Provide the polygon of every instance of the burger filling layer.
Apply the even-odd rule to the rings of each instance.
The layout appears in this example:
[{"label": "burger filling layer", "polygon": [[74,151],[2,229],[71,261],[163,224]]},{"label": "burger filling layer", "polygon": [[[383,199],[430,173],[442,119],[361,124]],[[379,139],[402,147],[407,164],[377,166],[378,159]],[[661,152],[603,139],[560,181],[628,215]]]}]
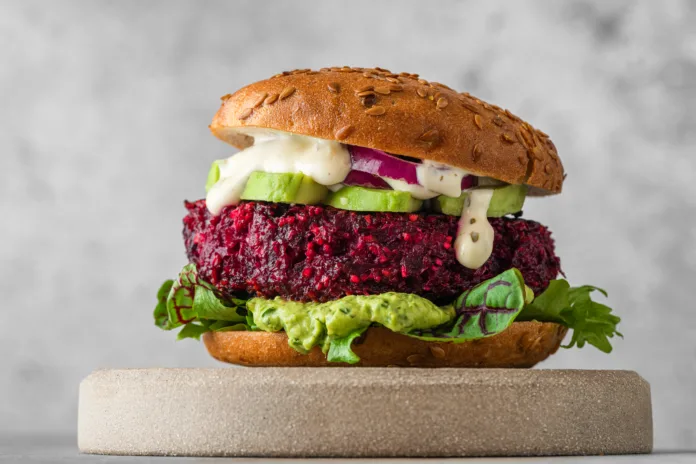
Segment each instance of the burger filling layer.
[{"label": "burger filling layer", "polygon": [[360,361],[350,348],[352,341],[373,324],[426,341],[463,342],[493,335],[505,330],[517,319],[555,322],[574,329],[570,346],[590,343],[607,353],[619,319],[609,308],[590,299],[594,286],[570,287],[565,280],[556,280],[561,268],[549,230],[539,223],[519,218],[527,189],[475,176],[458,168],[429,161],[416,161],[376,150],[263,129],[247,129],[255,144],[234,156],[214,163],[208,178],[206,199],[187,203],[183,234],[189,263],[175,280],[166,281],[159,291],[154,323],[166,330],[182,327],[178,338],[196,338],[208,331],[258,330],[287,333],[290,346],[303,353],[319,345],[330,360],[351,363]]},{"label": "burger filling layer", "polygon": [[[287,177],[257,176],[254,182],[289,187],[296,178],[295,184],[304,182],[305,191],[316,185],[313,193],[330,190],[335,193],[329,197],[318,194],[301,196],[305,201],[298,201],[298,195],[285,201],[292,203],[319,203],[324,201],[337,208],[380,211],[413,212],[423,208],[423,200],[430,200],[437,197],[458,198],[479,184],[479,179],[462,169],[427,160],[415,162],[369,148],[344,145],[336,141],[315,138],[277,131],[249,128],[246,133],[253,138],[254,144],[229,158],[214,162],[209,181],[206,205],[211,214],[219,215],[225,207],[236,206],[250,189],[250,180],[254,174],[280,174]],[[471,190],[466,199],[466,209],[456,214],[471,216],[461,222],[455,245],[455,256],[460,264],[471,269],[478,269],[490,256],[494,236],[492,227],[487,223],[487,212],[494,192],[489,189]],[[256,188],[255,199],[264,199]],[[287,175],[300,174],[300,178]],[[383,192],[372,192],[373,188]],[[399,192],[391,194],[385,191]]]}]

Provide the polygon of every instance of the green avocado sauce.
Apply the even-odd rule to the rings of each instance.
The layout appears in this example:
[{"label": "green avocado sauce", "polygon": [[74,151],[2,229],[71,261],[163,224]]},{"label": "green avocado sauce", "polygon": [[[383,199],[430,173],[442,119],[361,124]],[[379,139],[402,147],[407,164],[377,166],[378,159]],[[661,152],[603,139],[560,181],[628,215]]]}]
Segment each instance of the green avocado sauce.
[{"label": "green avocado sauce", "polygon": [[395,332],[406,333],[415,330],[431,329],[451,321],[456,314],[452,305],[441,307],[417,295],[391,292],[378,295],[356,296],[347,296],[340,299],[324,303],[303,303],[284,300],[280,298],[271,299],[253,298],[247,302],[247,309],[252,313],[254,322],[260,330],[270,332],[286,331],[290,346],[300,352],[306,353],[314,346],[321,346],[324,353],[328,350],[331,340],[344,337],[358,330],[365,329],[375,322]]}]

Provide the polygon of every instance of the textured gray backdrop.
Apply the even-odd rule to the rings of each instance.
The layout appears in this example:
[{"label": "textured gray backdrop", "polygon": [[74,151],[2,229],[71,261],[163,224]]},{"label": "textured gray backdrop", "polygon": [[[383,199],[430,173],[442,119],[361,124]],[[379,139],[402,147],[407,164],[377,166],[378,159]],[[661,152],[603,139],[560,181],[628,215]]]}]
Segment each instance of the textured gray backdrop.
[{"label": "textured gray backdrop", "polygon": [[591,1],[383,2],[354,0],[343,2],[148,2],[0,1],[0,293],[3,299],[0,346],[0,432],[75,432],[77,385],[81,378],[97,367],[176,366],[217,366],[197,342],[174,342],[174,335],[156,330],[150,317],[156,290],[163,279],[174,277],[185,260],[180,234],[183,200],[201,197],[209,162],[234,152],[208,134],[207,126],[223,94],[286,69],[335,65],[379,66],[415,72],[505,106],[552,135],[569,174],[562,196],[529,201],[524,213],[552,227],[565,272],[572,282],[598,284],[610,291],[610,303],[624,319],[621,329],[625,335],[610,356],[590,348],[562,351],[542,367],[635,369],[653,384],[657,448],[694,448],[696,440],[696,309],[693,298],[696,274],[696,160],[696,1]]}]

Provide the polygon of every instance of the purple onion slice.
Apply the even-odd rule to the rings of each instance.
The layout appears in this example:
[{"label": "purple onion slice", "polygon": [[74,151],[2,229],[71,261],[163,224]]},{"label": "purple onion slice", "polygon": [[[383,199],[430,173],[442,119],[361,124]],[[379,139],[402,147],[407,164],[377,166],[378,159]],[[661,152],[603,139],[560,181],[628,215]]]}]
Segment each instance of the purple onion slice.
[{"label": "purple onion slice", "polygon": [[388,183],[379,177],[362,171],[352,170],[342,183],[346,185],[352,185],[365,187],[379,189],[391,189]]},{"label": "purple onion slice", "polygon": [[[360,172],[384,178],[400,180],[413,185],[420,185],[417,172],[419,164],[402,159],[379,150],[356,146],[348,146],[351,157],[352,170],[348,177],[349,179],[354,172]],[[461,189],[465,190],[476,186],[477,182],[476,176],[470,175],[462,176],[461,185]],[[356,176],[356,183],[344,182],[350,185],[364,185],[357,182],[362,182],[368,179]],[[384,186],[373,188],[389,188],[388,184],[380,178],[378,183]],[[441,168],[446,171],[449,168]]]}]

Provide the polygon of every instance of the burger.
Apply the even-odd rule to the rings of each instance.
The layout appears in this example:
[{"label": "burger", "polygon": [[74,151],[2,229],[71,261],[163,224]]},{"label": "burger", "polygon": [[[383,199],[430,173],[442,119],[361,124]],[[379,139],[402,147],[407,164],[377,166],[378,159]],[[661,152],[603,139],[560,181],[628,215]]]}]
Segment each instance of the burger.
[{"label": "burger", "polygon": [[549,228],[522,215],[526,199],[561,193],[565,172],[551,138],[507,110],[410,73],[394,73],[382,68],[341,67],[284,72],[224,96],[210,127],[213,135],[241,151],[213,162],[207,178],[205,198],[185,203],[183,234],[188,262],[175,279],[166,281],[158,291],[154,323],[163,330],[179,329],[178,338],[202,338],[211,356],[223,362],[253,366],[531,367],[556,352],[570,330],[568,347],[590,345],[608,353],[620,319],[605,305],[590,299],[593,292],[607,294],[596,286],[571,286],[564,278]]}]

